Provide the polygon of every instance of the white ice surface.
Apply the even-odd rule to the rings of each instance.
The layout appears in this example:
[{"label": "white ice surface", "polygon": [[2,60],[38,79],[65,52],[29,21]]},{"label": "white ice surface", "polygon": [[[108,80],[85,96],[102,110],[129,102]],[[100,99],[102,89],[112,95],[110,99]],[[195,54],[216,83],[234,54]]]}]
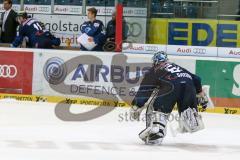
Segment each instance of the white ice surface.
[{"label": "white ice surface", "polygon": [[[46,103],[7,101],[0,101],[0,160],[122,160],[126,159],[133,160],[206,160],[240,160],[240,116],[233,115],[210,114],[206,113],[202,114],[205,124],[206,129],[194,134],[177,134],[176,138],[169,130],[165,139],[161,146],[145,146],[138,137],[138,133],[145,127],[144,121],[136,122],[129,121],[129,116],[125,117],[125,114],[128,113],[128,108],[117,108],[108,114],[94,120],[86,122],[66,122],[58,119],[55,115],[54,109],[56,104]],[[75,105],[71,108],[72,112],[77,113],[87,111],[94,107]],[[176,122],[170,123],[174,129]]]}]

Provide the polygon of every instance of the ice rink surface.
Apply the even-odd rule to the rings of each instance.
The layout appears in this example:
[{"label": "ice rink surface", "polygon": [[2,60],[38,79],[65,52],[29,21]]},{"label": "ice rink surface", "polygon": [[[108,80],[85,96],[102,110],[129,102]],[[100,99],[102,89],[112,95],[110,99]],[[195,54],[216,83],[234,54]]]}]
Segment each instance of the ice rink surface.
[{"label": "ice rink surface", "polygon": [[[208,159],[211,160],[240,160],[240,115],[234,115],[213,114],[205,113],[202,114],[205,124],[205,130],[192,134],[175,134],[169,130],[176,127],[177,122],[171,122],[171,127],[168,127],[168,133],[161,146],[146,146],[138,137],[138,133],[145,128],[144,118],[139,122],[129,121],[128,108],[117,108],[108,114],[93,120],[85,122],[69,122],[63,121],[57,118],[54,111],[56,104],[46,103],[20,102],[9,100],[0,101],[0,160],[104,160],[121,160],[125,159],[134,160],[204,160]],[[75,105],[71,107],[71,112],[75,113],[86,112],[94,107]]]}]

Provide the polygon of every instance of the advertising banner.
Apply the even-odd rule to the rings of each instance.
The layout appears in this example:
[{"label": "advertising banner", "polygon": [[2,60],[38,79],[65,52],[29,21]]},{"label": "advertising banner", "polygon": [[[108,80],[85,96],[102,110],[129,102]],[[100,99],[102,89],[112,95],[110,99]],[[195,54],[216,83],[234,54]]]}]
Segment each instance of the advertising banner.
[{"label": "advertising banner", "polygon": [[12,51],[8,51],[0,50],[0,93],[9,93],[28,94],[32,94],[32,85],[33,65],[33,54],[32,52]]},{"label": "advertising banner", "polygon": [[150,21],[149,34],[148,32],[149,38],[149,43],[161,44],[176,45],[204,46],[223,47],[229,47],[233,48],[240,47],[240,23],[236,21],[201,20],[195,19],[166,19],[152,18]]},{"label": "advertising banner", "polygon": [[79,54],[79,52],[72,52],[72,54],[68,53],[64,54],[65,51],[55,53],[36,53],[34,59],[34,67],[33,94],[37,95],[75,97],[80,97],[95,98],[105,100],[117,101],[122,100],[125,102],[131,102],[140,83],[142,76],[151,65],[151,56],[132,56],[131,55],[127,56],[123,54],[105,53],[99,53],[95,54],[90,52],[86,52]]},{"label": "advertising banner", "polygon": [[222,107],[232,107],[239,108],[240,106],[240,62],[220,61],[197,60],[196,65],[196,73],[201,76],[202,82],[203,84],[209,86],[210,94],[215,105],[215,106]]},{"label": "advertising banner", "polygon": [[167,46],[165,45],[148,44],[131,43],[123,43],[122,48],[122,52],[126,53],[130,53],[145,54],[151,54],[161,51],[165,51],[166,53]]},{"label": "advertising banner", "polygon": [[193,46],[189,46],[173,45],[167,45],[167,53],[171,55],[189,56],[195,56],[206,57],[204,56],[211,57],[217,57],[217,47],[209,47]]},{"label": "advertising banner", "polygon": [[[72,104],[79,104],[96,105],[101,104],[122,107],[129,105],[134,97],[138,89],[144,75],[152,65],[152,54],[120,54],[100,52],[85,52],[61,50],[34,50],[34,57],[32,50],[20,51],[12,49],[0,50],[0,93],[8,93],[32,95],[37,96],[32,99],[26,96],[18,99],[20,100],[47,101],[58,102],[62,100],[67,103]],[[169,60],[185,68],[201,77],[203,87],[209,97],[211,97],[211,101],[216,108],[216,112],[230,114],[235,114],[239,113],[240,105],[240,59],[235,59],[219,58],[216,60],[213,58],[204,58],[173,56],[169,55]]]},{"label": "advertising banner", "polygon": [[72,14],[81,15],[82,13],[82,6],[66,5],[54,5],[54,13],[61,14]]},{"label": "advertising banner", "polygon": [[26,4],[28,5],[24,5],[24,11],[26,11],[28,13],[37,13],[46,14],[50,14],[51,12],[51,5],[32,5]]},{"label": "advertising banner", "polygon": [[[126,103],[130,103],[134,97],[143,77],[143,76],[152,65],[152,54],[121,54],[98,52],[81,52],[73,51],[75,52],[63,51],[44,51],[46,52],[36,53],[34,59],[33,95],[70,97],[87,98],[94,98],[106,101],[116,101],[114,102],[122,101]],[[188,68],[191,72],[195,73],[195,60],[189,59],[172,59],[170,56],[170,61],[176,62],[183,67]]]},{"label": "advertising banner", "polygon": [[148,39],[147,43],[152,44],[158,44],[167,45],[168,39],[168,19],[156,18],[151,18],[149,22],[149,26],[147,27],[149,27],[147,35],[148,35]]},{"label": "advertising banner", "polygon": [[219,47],[218,50],[218,56],[221,57],[236,58],[240,58],[240,48],[229,48]]},{"label": "advertising banner", "polygon": [[[124,7],[123,12],[123,16],[139,17],[147,17],[147,8],[131,7]],[[115,7],[109,7],[93,6],[87,6],[86,9],[86,15],[87,13],[87,9],[90,8],[94,7],[95,8],[98,10],[98,15],[110,15],[110,17],[115,10]]]},{"label": "advertising banner", "polygon": [[140,17],[147,17],[147,8],[132,7],[124,7],[123,11],[123,13],[124,11],[123,16],[127,16]]},{"label": "advertising banner", "polygon": [[[148,44],[130,43],[123,43],[122,52],[127,53],[146,54],[151,54],[155,53],[159,51],[164,51],[168,54],[170,55],[185,56],[189,56],[208,57],[217,57],[218,55],[218,48],[216,47],[209,47],[195,46],[191,46],[171,45],[166,45],[152,44]],[[233,54],[235,57],[237,54],[237,48],[230,49],[226,48],[221,49],[225,51],[226,50]]]},{"label": "advertising banner", "polygon": [[[87,22],[87,17],[85,16],[69,15],[50,15],[38,14],[34,14],[34,18],[35,18],[43,22],[48,30],[49,30],[61,39],[62,45],[62,46],[66,46],[66,43],[69,39],[71,42],[71,46],[78,47],[80,46],[77,42],[77,38],[80,36],[81,32],[80,27],[86,20]],[[131,42],[140,43],[145,43],[146,37],[146,18],[125,17],[126,23],[128,27],[127,34],[127,41]],[[105,27],[110,20],[111,20],[111,16],[97,16],[97,19],[101,20],[104,23]]]}]

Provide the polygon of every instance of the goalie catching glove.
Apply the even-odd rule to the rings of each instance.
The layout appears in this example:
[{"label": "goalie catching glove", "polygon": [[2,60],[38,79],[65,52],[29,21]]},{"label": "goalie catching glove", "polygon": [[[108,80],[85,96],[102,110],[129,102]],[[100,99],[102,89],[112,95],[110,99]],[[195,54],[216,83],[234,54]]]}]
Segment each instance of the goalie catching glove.
[{"label": "goalie catching glove", "polygon": [[197,99],[198,105],[202,106],[203,111],[205,111],[208,106],[208,102],[209,102],[208,98],[204,92],[200,92],[202,93],[197,94]]}]

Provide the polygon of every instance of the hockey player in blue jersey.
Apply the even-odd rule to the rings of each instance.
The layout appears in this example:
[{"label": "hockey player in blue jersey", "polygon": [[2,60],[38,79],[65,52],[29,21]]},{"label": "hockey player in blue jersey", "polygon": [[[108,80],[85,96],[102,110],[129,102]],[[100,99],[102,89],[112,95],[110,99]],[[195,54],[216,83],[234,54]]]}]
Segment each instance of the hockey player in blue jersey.
[{"label": "hockey player in blue jersey", "polygon": [[[138,91],[132,103],[130,114],[133,119],[139,119],[140,114],[145,107],[147,106],[146,117],[146,128],[138,136],[147,144],[161,144],[163,139],[166,134],[166,127],[169,116],[173,109],[175,104],[177,104],[179,115],[179,127],[182,132],[195,132],[204,128],[203,122],[201,117],[198,113],[197,104],[201,105],[205,110],[207,106],[208,99],[202,90],[201,80],[198,76],[191,73],[185,69],[181,67],[176,64],[169,62],[167,56],[165,52],[157,52],[153,57],[153,67],[145,75],[141,83]],[[147,105],[145,104],[148,101]]]},{"label": "hockey player in blue jersey", "polygon": [[[92,51],[101,51],[103,50],[103,46],[106,40],[106,39],[103,22],[99,20],[96,19],[97,11],[95,8],[90,8],[89,7],[87,16],[89,20],[90,21],[87,21],[82,24],[80,29],[81,29],[82,34],[87,34],[89,36],[88,41],[90,42],[94,42],[96,45],[97,46],[93,48]],[[81,50],[87,50],[82,44],[81,46]]]},{"label": "hockey player in blue jersey", "polygon": [[27,43],[29,48],[52,48],[55,46],[59,46],[61,42],[60,43],[60,39],[53,36],[50,32],[43,29],[41,23],[38,21],[32,18],[29,18],[26,12],[22,11],[18,13],[18,17],[17,17],[20,24],[20,25],[18,29],[17,35],[15,39],[12,44],[12,47],[17,47],[21,45],[22,43],[24,38],[27,39]]}]

